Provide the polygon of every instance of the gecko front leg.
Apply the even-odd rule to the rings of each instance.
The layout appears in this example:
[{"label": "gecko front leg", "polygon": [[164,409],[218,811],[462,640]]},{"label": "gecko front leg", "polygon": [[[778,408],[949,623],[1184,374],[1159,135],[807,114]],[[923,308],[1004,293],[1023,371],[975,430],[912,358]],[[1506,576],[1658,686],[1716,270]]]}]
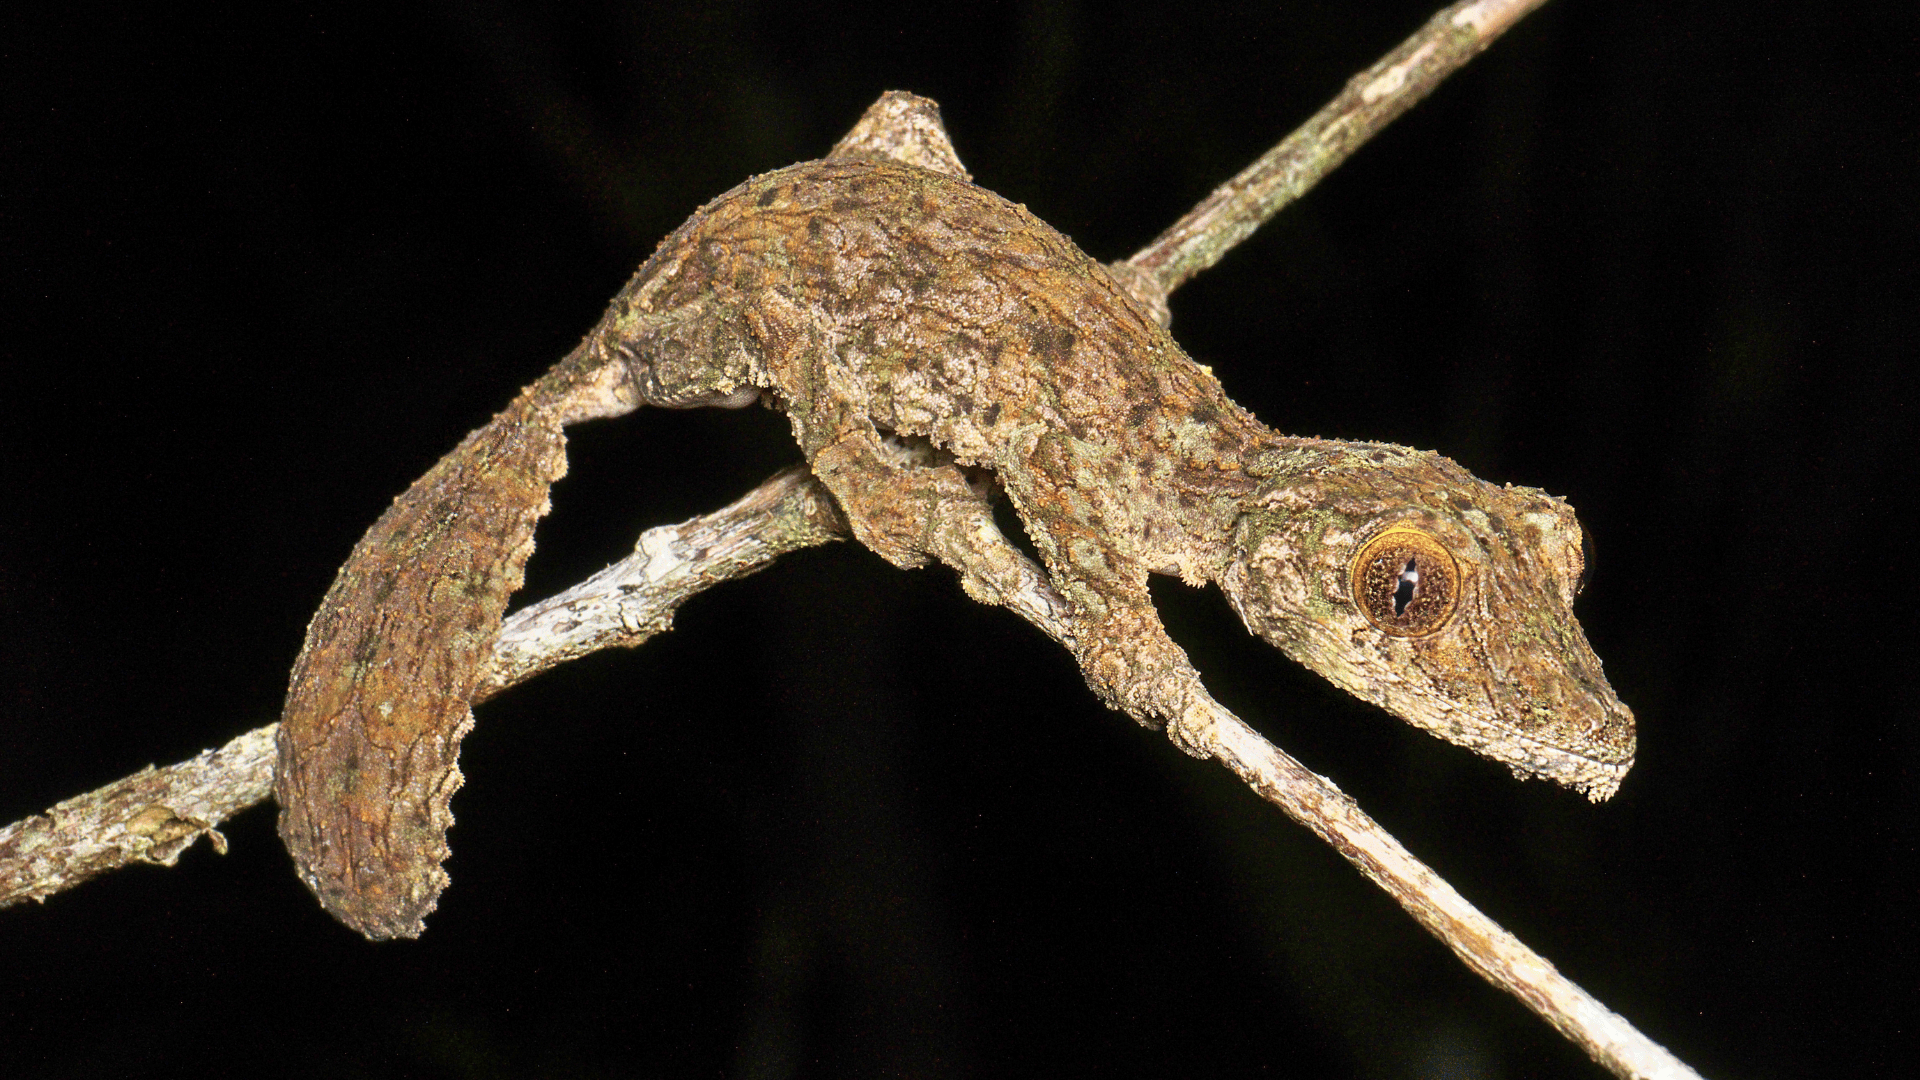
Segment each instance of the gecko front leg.
[{"label": "gecko front leg", "polygon": [[1069,604],[1058,594],[1044,572],[1007,539],[993,518],[990,492],[968,478],[955,463],[939,461],[932,449],[921,445],[899,445],[870,430],[848,432],[813,456],[813,470],[843,509],[858,540],[896,566],[913,569],[933,558],[957,571],[965,593],[980,602],[1011,609],[1071,649],[1079,641]]},{"label": "gecko front leg", "polygon": [[[1121,556],[1093,519],[1065,525],[1037,507],[1046,484],[1035,479],[1049,470],[1032,462],[1000,477],[1025,520],[1044,524],[1032,534],[1049,568],[1044,572],[1007,540],[994,521],[986,493],[969,482],[958,466],[881,434],[856,387],[837,385],[845,374],[831,347],[837,329],[831,322],[772,289],[745,316],[761,346],[768,376],[784,385],[808,385],[822,390],[788,409],[794,431],[818,478],[834,494],[859,541],[901,568],[915,568],[934,558],[957,570],[968,594],[984,602],[1008,607],[1064,644],[1075,656],[1090,686],[1102,699],[1150,728],[1165,728],[1174,743],[1193,756],[1212,756],[1214,709],[1184,651],[1165,633],[1147,591],[1145,568]],[[1019,458],[1043,457],[1053,442],[1042,435]]]},{"label": "gecko front leg", "polygon": [[[953,459],[922,440],[891,438],[877,429],[869,416],[842,399],[825,398],[788,411],[798,441],[807,454],[814,474],[838,501],[858,541],[896,566],[911,569],[935,559],[957,571],[967,594],[980,602],[1008,607],[1072,649],[1075,638],[1069,608],[1039,568],[1005,537],[992,516],[992,480],[972,481]],[[820,380],[831,376],[822,335],[807,311],[776,293],[767,295],[747,319],[763,346],[767,368],[797,378],[810,371]]]},{"label": "gecko front leg", "polygon": [[1196,670],[1161,626],[1141,574],[1130,586],[1118,573],[1096,577],[1049,575],[1010,542],[995,523],[986,493],[951,462],[928,461],[917,447],[899,448],[875,431],[858,427],[840,434],[812,455],[813,470],[837,499],[859,541],[903,569],[918,567],[932,557],[956,570],[968,595],[981,602],[1006,607],[1052,636],[1075,655],[1091,688],[1105,701],[1152,728],[1165,728],[1173,742],[1194,757],[1212,756],[1212,710]]}]

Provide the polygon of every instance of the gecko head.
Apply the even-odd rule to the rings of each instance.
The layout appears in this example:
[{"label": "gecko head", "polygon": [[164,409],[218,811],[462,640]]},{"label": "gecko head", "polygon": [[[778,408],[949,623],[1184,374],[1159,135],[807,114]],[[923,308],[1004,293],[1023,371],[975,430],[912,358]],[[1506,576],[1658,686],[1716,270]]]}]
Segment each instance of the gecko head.
[{"label": "gecko head", "polygon": [[1535,489],[1487,484],[1444,457],[1383,444],[1323,444],[1305,460],[1294,454],[1271,470],[1275,478],[1236,523],[1222,589],[1250,629],[1339,686],[1441,737],[1510,766],[1519,775],[1547,778],[1602,800],[1612,795],[1634,758],[1633,714],[1616,698],[1571,609],[1586,574],[1587,543],[1568,504]]}]

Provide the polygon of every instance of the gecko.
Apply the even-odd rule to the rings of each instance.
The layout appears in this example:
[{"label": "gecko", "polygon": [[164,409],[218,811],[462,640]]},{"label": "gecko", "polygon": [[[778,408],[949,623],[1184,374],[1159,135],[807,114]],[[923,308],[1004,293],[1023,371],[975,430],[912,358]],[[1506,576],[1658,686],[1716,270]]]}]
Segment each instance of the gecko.
[{"label": "gecko", "polygon": [[[1589,542],[1569,505],[1539,489],[1484,482],[1440,454],[1391,445],[1282,436],[1230,400],[1211,371],[1186,357],[1155,313],[1164,304],[1016,204],[971,183],[930,100],[888,93],[825,158],[756,176],[705,205],[660,244],[576,348],[404,492],[356,545],[316,612],[293,670],[277,743],[280,831],[305,882],[329,912],[372,939],[418,936],[443,889],[459,743],[473,726],[470,704],[565,460],[564,426],[654,408],[766,406],[785,415],[813,473],[834,497],[859,542],[899,568],[947,564],[973,598],[1009,607],[1048,629],[1075,657],[1090,688],[1105,702],[1202,758],[1213,748],[1201,676],[1159,621],[1147,588],[1151,573],[1217,585],[1250,630],[1338,686],[1452,743],[1600,800],[1613,795],[1635,756],[1634,716],[1616,697],[1571,608],[1586,578]],[[1009,500],[1038,563],[995,524],[994,499]]]}]

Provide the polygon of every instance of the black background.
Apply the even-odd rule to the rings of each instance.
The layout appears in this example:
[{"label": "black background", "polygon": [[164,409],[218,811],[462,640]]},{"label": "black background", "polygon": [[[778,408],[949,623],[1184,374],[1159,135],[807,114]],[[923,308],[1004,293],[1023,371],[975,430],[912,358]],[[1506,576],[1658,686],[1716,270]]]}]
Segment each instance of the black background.
[{"label": "black background", "polygon": [[[1348,699],[1247,636],[1215,592],[1158,587],[1163,614],[1223,701],[1342,787],[1486,911],[1708,1077],[1907,1074],[1915,1066],[1916,610],[1912,397],[1916,52],[1913,24],[1795,5],[1553,2],[1174,301],[1175,333],[1236,399],[1282,431],[1438,448],[1481,475],[1566,495],[1599,543],[1581,618],[1641,727],[1639,764],[1608,805],[1528,782]],[[886,88],[934,96],[976,181],[1028,206],[1104,260],[1129,254],[1426,19],[1426,4],[916,5],[520,5],[481,0],[388,11],[319,5],[77,5],[0,17],[0,822],[155,763],[175,762],[273,718],[307,617],[355,538],[397,492],[574,343],[655,242],[703,201],[754,173],[818,155]],[[967,602],[944,570],[904,573],[840,544],[698,597],[664,638],[564,668],[483,707],[465,750],[448,890],[421,941],[371,945],[328,920],[294,878],[263,807],[232,820],[225,858],[198,846],[174,870],[132,869],[0,917],[0,1076],[129,1078],[206,1071],[322,1077],[1231,1075],[1520,1077],[1598,1074],[1542,1022],[1480,982],[1330,852],[1228,778],[1095,704],[1066,656],[1008,615]],[[547,595],[625,553],[639,530],[719,506],[796,456],[780,417],[758,411],[641,414],[579,429],[523,596]]]}]

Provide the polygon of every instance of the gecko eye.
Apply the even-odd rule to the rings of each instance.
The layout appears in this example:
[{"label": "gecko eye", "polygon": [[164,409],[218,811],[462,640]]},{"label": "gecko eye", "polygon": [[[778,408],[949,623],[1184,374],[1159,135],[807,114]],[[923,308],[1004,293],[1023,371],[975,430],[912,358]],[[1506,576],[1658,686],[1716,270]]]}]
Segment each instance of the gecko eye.
[{"label": "gecko eye", "polygon": [[1424,531],[1404,526],[1390,528],[1369,540],[1357,553],[1351,565],[1351,588],[1354,601],[1369,622],[1389,634],[1406,638],[1434,633],[1447,622],[1457,605],[1460,577],[1457,561],[1439,541]]}]

